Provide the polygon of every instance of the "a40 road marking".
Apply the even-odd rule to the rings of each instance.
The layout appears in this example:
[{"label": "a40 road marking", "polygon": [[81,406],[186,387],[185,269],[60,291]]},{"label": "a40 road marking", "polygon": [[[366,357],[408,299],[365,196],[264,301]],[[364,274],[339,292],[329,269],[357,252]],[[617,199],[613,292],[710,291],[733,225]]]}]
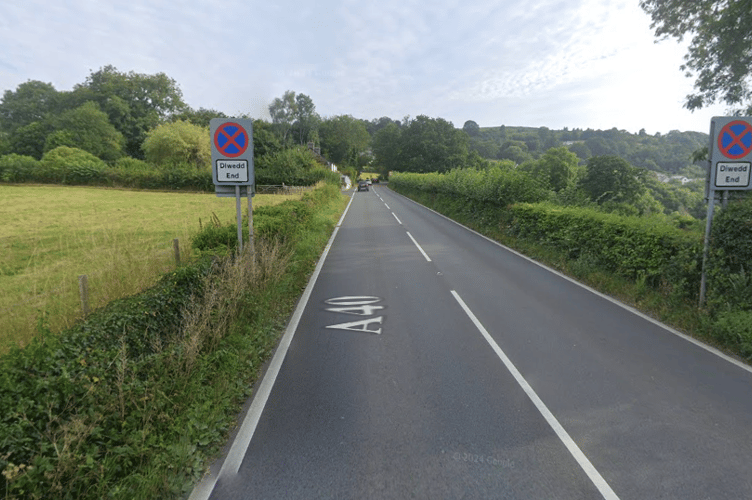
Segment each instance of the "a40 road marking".
[{"label": "a40 road marking", "polygon": [[[325,303],[331,306],[326,308],[327,311],[360,316],[372,316],[366,319],[326,326],[327,329],[335,329],[364,332],[364,333],[381,334],[382,331],[381,326],[384,316],[378,316],[374,317],[375,312],[384,309],[384,306],[374,304],[382,301],[381,297],[369,296],[343,296],[325,300]],[[370,325],[378,325],[378,328],[372,327]]]}]

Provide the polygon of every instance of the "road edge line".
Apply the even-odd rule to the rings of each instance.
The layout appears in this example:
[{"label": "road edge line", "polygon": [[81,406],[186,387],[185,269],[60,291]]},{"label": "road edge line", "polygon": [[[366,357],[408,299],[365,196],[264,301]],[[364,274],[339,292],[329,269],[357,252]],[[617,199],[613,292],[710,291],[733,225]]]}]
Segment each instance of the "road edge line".
[{"label": "road edge line", "polygon": [[691,343],[752,374],[752,367],[718,349],[672,327],[626,304],[550,267],[527,256],[512,248],[505,245],[434,210],[390,189],[390,192],[403,198],[422,208],[435,214],[486,240],[491,243],[552,273],[618,306]]},{"label": "road edge line", "polygon": [[601,494],[605,500],[619,500],[619,498],[606,481],[597,470],[553,414],[522,375],[456,291],[451,289],[451,293],[464,311],[520,386],[539,411],[549,425]]},{"label": "road edge line", "polygon": [[322,268],[335,239],[355,196],[351,195],[348,203],[320,257],[309,281],[277,347],[277,348],[248,409],[241,425],[217,475],[212,477],[208,476],[196,485],[188,500],[207,500],[211,494],[218,480],[225,476],[236,476],[271,392],[283,362]]}]

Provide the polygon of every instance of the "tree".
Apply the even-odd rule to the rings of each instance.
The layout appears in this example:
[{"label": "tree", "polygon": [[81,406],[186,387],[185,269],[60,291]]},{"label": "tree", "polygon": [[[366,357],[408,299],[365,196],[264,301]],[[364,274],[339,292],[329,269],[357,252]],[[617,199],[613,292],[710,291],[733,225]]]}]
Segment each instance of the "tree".
[{"label": "tree", "polygon": [[272,154],[281,150],[282,146],[279,140],[273,132],[271,124],[259,119],[253,121],[253,149],[254,158],[263,156],[267,154]]},{"label": "tree", "polygon": [[128,73],[119,72],[115,67],[108,65],[89,75],[84,83],[75,86],[71,99],[80,105],[87,101],[93,101],[99,104],[101,110],[105,112],[116,129],[124,135],[126,142],[125,151],[132,157],[143,158],[142,144],[148,131],[168,119],[171,115],[186,111],[189,107],[182,101],[182,92],[175,81],[162,72],[154,75],[139,74],[132,71]]},{"label": "tree", "polygon": [[549,149],[536,163],[533,173],[547,184],[553,191],[558,192],[567,187],[576,178],[579,161],[577,155],[568,150],[565,146]]},{"label": "tree", "polygon": [[592,200],[600,204],[608,202],[627,203],[633,203],[645,188],[642,181],[645,171],[632,166],[624,159],[614,156],[597,156],[589,159],[585,175],[579,184]]},{"label": "tree", "polygon": [[411,172],[445,172],[455,168],[460,168],[465,166],[468,156],[467,134],[455,128],[452,123],[440,118],[429,118],[423,114],[411,120],[407,119],[400,135],[400,154],[399,158],[400,170]]},{"label": "tree", "polygon": [[96,103],[90,101],[77,108],[63,112],[59,117],[50,119],[56,130],[46,137],[44,149],[45,153],[60,146],[68,146],[86,151],[106,161],[113,161],[122,156],[122,150],[125,142],[123,136],[109,121],[107,114],[101,111]]},{"label": "tree", "polygon": [[349,115],[341,115],[323,120],[319,128],[322,153],[328,159],[336,164],[341,163],[352,166],[358,166],[359,159],[369,147],[370,137],[363,121],[356,119]]},{"label": "tree", "polygon": [[229,118],[225,113],[212,109],[200,108],[196,110],[189,107],[185,110],[171,116],[171,120],[174,121],[180,120],[189,122],[200,127],[210,127],[210,120],[214,118]]},{"label": "tree", "polygon": [[311,98],[304,94],[298,94],[295,98],[295,108],[293,114],[294,121],[293,128],[298,136],[299,144],[304,145],[312,138],[311,136],[318,127],[321,120],[319,116],[315,111],[315,106]]},{"label": "tree", "polygon": [[287,141],[287,137],[295,119],[296,115],[297,105],[295,99],[295,92],[289,90],[284,93],[283,98],[275,98],[268,108],[272,121],[278,131],[278,136],[284,145]]},{"label": "tree", "polygon": [[463,127],[463,131],[464,131],[471,137],[477,137],[480,133],[480,127],[474,120],[469,120],[464,123]]},{"label": "tree", "polygon": [[688,77],[696,76],[694,85],[697,92],[686,97],[685,107],[693,111],[720,100],[733,107],[746,106],[748,113],[752,112],[752,92],[750,88],[752,65],[752,5],[749,0],[641,0],[640,5],[652,18],[651,28],[655,30],[655,36],[664,39],[672,36],[681,42],[685,36],[692,36],[682,69]]},{"label": "tree", "polygon": [[208,127],[200,127],[189,122],[180,120],[172,123],[166,123],[158,126],[149,132],[143,144],[143,148],[147,161],[159,166],[166,166],[188,164],[198,169],[208,169],[211,163],[211,156],[210,133]]},{"label": "tree", "polygon": [[386,175],[389,171],[396,170],[400,170],[400,128],[397,122],[391,122],[377,131],[372,140],[372,150],[375,160],[376,166],[382,174]]},{"label": "tree", "polygon": [[5,90],[0,106],[0,129],[11,134],[21,127],[25,127],[34,122],[41,122],[51,113],[57,111],[60,99],[60,93],[49,83],[30,80],[19,85],[15,91]]}]

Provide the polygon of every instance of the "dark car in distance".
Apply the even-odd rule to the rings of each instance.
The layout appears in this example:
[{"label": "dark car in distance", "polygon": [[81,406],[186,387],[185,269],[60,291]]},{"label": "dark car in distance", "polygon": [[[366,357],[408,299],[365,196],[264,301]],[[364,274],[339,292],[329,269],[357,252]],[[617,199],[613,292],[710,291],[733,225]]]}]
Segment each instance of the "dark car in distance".
[{"label": "dark car in distance", "polygon": [[360,191],[369,191],[369,187],[367,181],[363,180],[361,180],[358,182],[358,186],[357,190]]}]

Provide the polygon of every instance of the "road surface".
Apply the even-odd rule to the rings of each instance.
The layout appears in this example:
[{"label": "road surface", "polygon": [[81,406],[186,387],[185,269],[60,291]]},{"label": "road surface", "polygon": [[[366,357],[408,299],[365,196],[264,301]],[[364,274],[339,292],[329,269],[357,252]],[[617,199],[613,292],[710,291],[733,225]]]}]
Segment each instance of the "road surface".
[{"label": "road surface", "polygon": [[380,185],[367,192],[356,192],[270,366],[222,468],[195,489],[191,499],[442,498],[583,499],[598,498],[647,499],[752,498],[752,373],[748,368],[424,208]]}]

